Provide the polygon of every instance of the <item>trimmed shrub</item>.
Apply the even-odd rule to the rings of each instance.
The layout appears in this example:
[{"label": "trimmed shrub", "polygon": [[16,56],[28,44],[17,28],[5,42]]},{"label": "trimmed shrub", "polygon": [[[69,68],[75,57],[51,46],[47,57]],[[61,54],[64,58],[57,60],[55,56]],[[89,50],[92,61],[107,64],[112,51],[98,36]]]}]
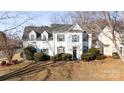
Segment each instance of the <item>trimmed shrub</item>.
[{"label": "trimmed shrub", "polygon": [[48,60],[50,59],[50,56],[49,56],[45,54],[40,52],[36,52],[33,57],[36,62]]},{"label": "trimmed shrub", "polygon": [[33,60],[33,57],[34,53],[38,52],[37,51],[36,48],[33,47],[33,46],[29,46],[25,48],[24,49],[24,53],[27,60]]},{"label": "trimmed shrub", "polygon": [[100,55],[100,50],[97,48],[90,48],[88,51],[88,52],[93,54],[97,56],[98,55]]},{"label": "trimmed shrub", "polygon": [[72,55],[68,53],[59,53],[61,54],[57,54],[54,58],[54,60],[59,61],[71,61],[72,59]]},{"label": "trimmed shrub", "polygon": [[81,56],[82,60],[86,61],[95,60],[96,58],[96,56],[92,53],[86,52],[88,53],[86,53]]},{"label": "trimmed shrub", "polygon": [[101,55],[100,57],[100,53],[99,49],[95,48],[90,48],[87,53],[82,54],[81,58],[83,58],[81,59],[86,61],[95,60],[97,57],[98,56],[99,61],[100,59],[101,58],[102,59]]},{"label": "trimmed shrub", "polygon": [[97,55],[96,58],[97,60],[101,60],[106,58],[106,56],[102,55]]},{"label": "trimmed shrub", "polygon": [[25,58],[28,60],[33,60],[33,53],[32,53],[29,51],[25,51]]},{"label": "trimmed shrub", "polygon": [[56,54],[53,58],[53,60],[60,61],[62,60],[62,56],[61,58],[62,53],[58,54]]},{"label": "trimmed shrub", "polygon": [[112,55],[113,58],[118,59],[120,58],[117,52],[113,52]]},{"label": "trimmed shrub", "polygon": [[71,61],[72,59],[72,55],[67,53],[64,53],[60,56],[62,57],[62,61]]}]

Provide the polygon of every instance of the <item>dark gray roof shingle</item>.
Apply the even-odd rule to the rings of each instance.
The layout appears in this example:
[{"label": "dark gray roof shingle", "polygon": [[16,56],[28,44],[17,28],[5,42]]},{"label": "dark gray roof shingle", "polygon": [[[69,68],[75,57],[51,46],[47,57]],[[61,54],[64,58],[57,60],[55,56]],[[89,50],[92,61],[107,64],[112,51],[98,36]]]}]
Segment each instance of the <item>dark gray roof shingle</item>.
[{"label": "dark gray roof shingle", "polygon": [[50,27],[46,26],[38,26],[40,27],[36,26],[26,26],[24,30],[24,32],[22,38],[23,40],[28,39],[28,35],[31,31],[35,31],[37,33],[37,37],[38,39],[43,31],[47,31],[49,35],[49,38],[53,37],[52,36],[52,32],[63,32],[67,31],[70,32],[68,31],[72,32],[70,31],[83,32],[80,30],[75,30],[71,29],[76,25],[68,24],[51,24],[51,26]]},{"label": "dark gray roof shingle", "polygon": [[52,31],[56,32],[60,32],[63,31],[61,32],[67,31],[74,25],[64,24],[52,24],[51,27]]},{"label": "dark gray roof shingle", "polygon": [[31,31],[35,31],[37,35],[37,39],[38,38],[40,37],[42,32],[47,31],[50,38],[52,35],[50,29],[48,26],[40,26],[42,27],[38,26],[40,27],[36,26],[26,26],[24,30],[24,32],[22,37],[23,41],[24,39],[28,39],[28,36]]}]

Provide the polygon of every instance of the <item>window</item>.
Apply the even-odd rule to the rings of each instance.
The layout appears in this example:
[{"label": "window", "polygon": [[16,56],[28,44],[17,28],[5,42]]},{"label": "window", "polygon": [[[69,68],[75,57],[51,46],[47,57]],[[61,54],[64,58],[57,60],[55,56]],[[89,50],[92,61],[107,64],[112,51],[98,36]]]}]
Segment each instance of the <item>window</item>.
[{"label": "window", "polygon": [[57,34],[57,41],[64,41],[65,39],[65,38],[64,34]]},{"label": "window", "polygon": [[59,54],[60,53],[64,53],[65,52],[65,48],[61,46],[59,47],[57,47],[57,53]]},{"label": "window", "polygon": [[46,41],[46,35],[43,35],[42,40],[45,41]]},{"label": "window", "polygon": [[89,35],[85,34],[83,36],[83,41],[88,41],[88,36]]},{"label": "window", "polygon": [[49,50],[47,49],[42,49],[42,52],[46,54],[48,54]]},{"label": "window", "polygon": [[85,54],[88,50],[88,47],[87,46],[83,46],[83,51]]},{"label": "window", "polygon": [[30,39],[32,40],[35,40],[35,36],[33,35],[32,34]]},{"label": "window", "polygon": [[75,35],[72,35],[72,42],[79,42],[79,36]]}]

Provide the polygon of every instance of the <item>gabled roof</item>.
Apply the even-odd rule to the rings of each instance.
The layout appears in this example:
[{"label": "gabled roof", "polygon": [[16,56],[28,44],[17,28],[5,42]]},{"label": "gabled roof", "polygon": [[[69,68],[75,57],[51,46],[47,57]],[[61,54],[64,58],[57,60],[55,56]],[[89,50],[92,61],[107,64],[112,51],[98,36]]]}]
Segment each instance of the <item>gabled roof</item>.
[{"label": "gabled roof", "polygon": [[78,30],[74,30],[73,28],[77,25],[79,24],[73,24],[75,25],[69,24],[51,24],[51,26],[50,27],[46,26],[38,26],[40,27],[36,26],[26,26],[24,30],[24,32],[22,37],[23,41],[24,39],[28,39],[28,36],[31,31],[35,31],[38,37],[37,38],[41,35],[42,32],[46,31],[48,34],[50,39],[51,36],[52,38],[52,32],[74,32],[72,31],[76,32],[74,31],[78,32],[82,32],[84,31],[80,29]]},{"label": "gabled roof", "polygon": [[[120,25],[115,27],[115,31],[120,34],[124,34],[124,25]],[[105,26],[103,29],[103,30],[106,29],[110,29],[110,27],[109,26]]]},{"label": "gabled roof", "polygon": [[41,34],[42,32],[46,31],[47,32],[49,36],[51,36],[51,32],[49,27],[47,26],[38,26],[40,27],[36,26],[26,26],[24,30],[24,32],[22,37],[23,41],[24,39],[28,39],[28,36],[31,31],[34,31],[37,35],[37,39]]},{"label": "gabled roof", "polygon": [[52,31],[58,32],[65,31],[66,31],[74,25],[64,24],[53,24],[51,25]]},{"label": "gabled roof", "polygon": [[77,30],[72,29],[77,25],[79,24],[72,24],[74,25],[70,24],[52,24],[51,27],[53,32],[71,32],[75,31],[78,32],[82,32],[84,30],[79,30],[81,29]]}]

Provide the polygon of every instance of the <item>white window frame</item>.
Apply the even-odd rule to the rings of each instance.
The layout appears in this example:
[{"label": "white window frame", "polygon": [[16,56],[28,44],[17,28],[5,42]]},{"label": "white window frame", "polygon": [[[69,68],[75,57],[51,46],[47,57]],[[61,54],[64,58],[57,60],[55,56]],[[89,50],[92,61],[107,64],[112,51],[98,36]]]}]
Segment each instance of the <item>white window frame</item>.
[{"label": "white window frame", "polygon": [[57,54],[64,53],[65,53],[65,47],[61,46],[59,47],[57,47]]},{"label": "white window frame", "polygon": [[[42,49],[42,52],[46,54],[49,54],[49,49],[47,47],[46,49]],[[46,50],[47,50],[47,51],[46,52]]]},{"label": "white window frame", "polygon": [[45,41],[47,40],[47,36],[43,34],[42,36],[42,40]]},{"label": "white window frame", "polygon": [[57,34],[57,40],[58,42],[65,41],[65,35],[63,34]]},{"label": "white window frame", "polygon": [[34,41],[35,39],[35,35],[31,34],[30,36],[30,40]]},{"label": "white window frame", "polygon": [[72,42],[79,42],[79,36],[77,35],[72,35]]}]

